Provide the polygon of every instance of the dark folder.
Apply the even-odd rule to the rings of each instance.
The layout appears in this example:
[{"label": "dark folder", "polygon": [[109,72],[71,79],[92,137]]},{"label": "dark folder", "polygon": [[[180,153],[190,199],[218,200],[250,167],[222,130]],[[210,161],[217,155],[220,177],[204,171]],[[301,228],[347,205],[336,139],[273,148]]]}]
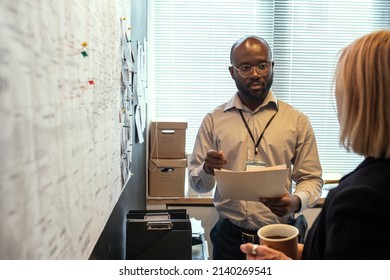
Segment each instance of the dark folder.
[{"label": "dark folder", "polygon": [[185,209],[170,209],[168,210],[130,210],[127,215],[126,232],[126,259],[131,260],[188,260],[192,259],[192,234],[191,223]]}]

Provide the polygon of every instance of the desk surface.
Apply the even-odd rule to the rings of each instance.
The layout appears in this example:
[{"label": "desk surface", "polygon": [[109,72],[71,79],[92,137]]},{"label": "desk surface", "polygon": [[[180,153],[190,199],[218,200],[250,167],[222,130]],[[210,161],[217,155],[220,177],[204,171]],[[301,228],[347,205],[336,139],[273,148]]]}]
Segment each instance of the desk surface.
[{"label": "desk surface", "polygon": [[[179,205],[196,205],[213,206],[213,200],[212,196],[208,197],[202,196],[189,196],[189,189],[186,185],[186,193],[184,197],[147,197],[147,204],[156,204]],[[329,190],[337,186],[340,178],[341,178],[341,174],[328,173],[330,174],[324,174],[323,179],[324,177],[324,185],[321,197],[317,203],[313,208],[322,208],[324,202]],[[193,194],[197,193],[191,192]]]},{"label": "desk surface", "polygon": [[[213,198],[211,197],[158,197],[160,198],[154,197],[150,197],[146,200],[148,204],[159,204],[180,205],[198,205],[213,206]],[[321,208],[323,205],[325,198],[321,197],[318,202],[313,208]]]},{"label": "desk surface", "polygon": [[213,198],[211,197],[157,197],[149,197],[147,202],[150,204],[183,204],[196,205],[194,204],[203,205],[213,205]]},{"label": "desk surface", "polygon": [[[184,197],[147,197],[147,204],[152,204],[187,205],[196,205],[213,206],[213,200],[212,196],[208,197],[204,196],[188,196],[188,192]],[[330,189],[335,188],[338,184],[338,178],[334,179],[334,178],[330,177],[324,181],[324,185],[321,197],[318,202],[313,208],[322,208],[326,197]]]}]

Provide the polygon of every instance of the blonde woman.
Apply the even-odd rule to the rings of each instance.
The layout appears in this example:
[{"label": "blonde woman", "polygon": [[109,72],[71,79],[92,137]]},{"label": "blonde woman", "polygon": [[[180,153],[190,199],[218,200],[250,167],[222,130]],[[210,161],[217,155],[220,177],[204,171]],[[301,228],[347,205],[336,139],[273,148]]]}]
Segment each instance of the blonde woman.
[{"label": "blonde woman", "polygon": [[[389,259],[390,240],[386,225],[390,224],[390,72],[390,30],[382,30],[370,33],[358,39],[342,50],[338,63],[335,75],[336,86],[335,90],[340,128],[340,141],[346,148],[364,156],[364,160],[354,171],[342,178],[338,187],[329,192],[321,212],[309,231],[305,244],[299,247],[301,259]],[[250,243],[241,245],[241,250],[246,253],[247,259],[289,259],[283,253],[264,246],[257,246]]]}]

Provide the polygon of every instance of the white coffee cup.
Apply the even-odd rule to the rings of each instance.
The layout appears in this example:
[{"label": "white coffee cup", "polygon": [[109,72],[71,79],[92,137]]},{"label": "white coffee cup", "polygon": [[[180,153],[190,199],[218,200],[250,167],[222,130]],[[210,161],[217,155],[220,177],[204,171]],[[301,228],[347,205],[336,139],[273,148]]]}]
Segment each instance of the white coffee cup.
[{"label": "white coffee cup", "polygon": [[289,257],[293,259],[298,259],[298,236],[299,232],[297,228],[291,225],[285,224],[272,224],[261,227],[258,231],[258,235],[260,240],[260,245],[266,245],[274,249],[281,251]]}]

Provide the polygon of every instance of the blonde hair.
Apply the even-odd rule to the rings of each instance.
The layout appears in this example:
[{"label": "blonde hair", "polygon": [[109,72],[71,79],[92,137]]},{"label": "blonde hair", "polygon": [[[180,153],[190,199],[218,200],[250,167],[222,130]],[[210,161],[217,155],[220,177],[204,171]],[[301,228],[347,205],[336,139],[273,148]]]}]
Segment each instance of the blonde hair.
[{"label": "blonde hair", "polygon": [[343,49],[339,59],[335,76],[336,85],[335,90],[338,106],[338,114],[340,125],[340,143],[348,150],[352,149],[353,151],[366,157],[385,158],[390,158],[390,30],[379,30],[366,35],[356,40],[344,49]]}]

